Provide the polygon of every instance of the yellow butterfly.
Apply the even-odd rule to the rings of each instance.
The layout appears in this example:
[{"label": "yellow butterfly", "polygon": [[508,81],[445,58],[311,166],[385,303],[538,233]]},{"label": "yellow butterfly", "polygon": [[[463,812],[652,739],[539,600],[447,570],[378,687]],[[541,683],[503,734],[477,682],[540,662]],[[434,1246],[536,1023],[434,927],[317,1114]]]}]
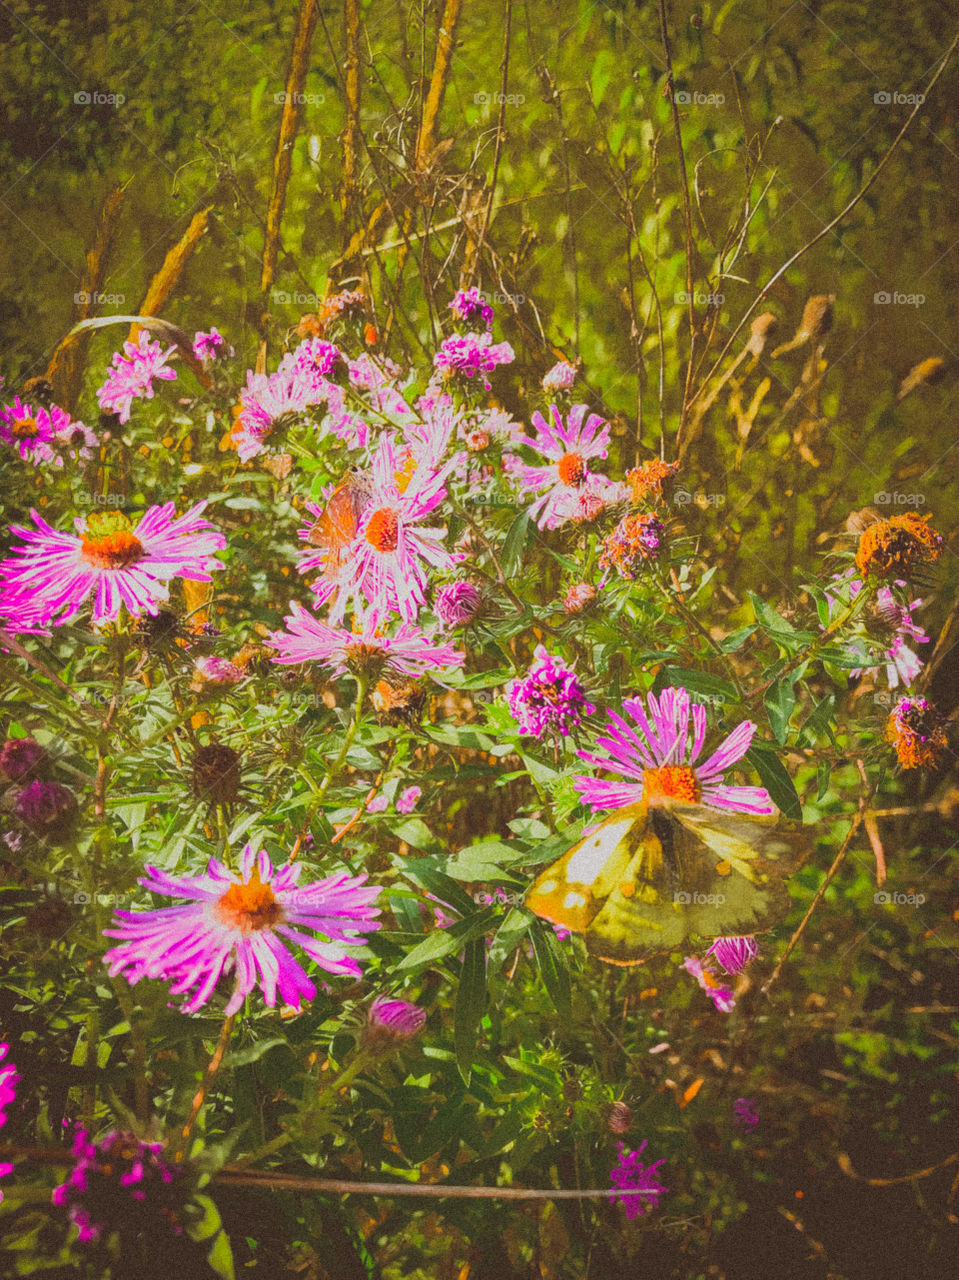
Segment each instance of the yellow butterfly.
[{"label": "yellow butterfly", "polygon": [[790,899],[782,878],[803,864],[811,842],[801,831],[780,828],[778,818],[721,811],[703,804],[676,801],[651,805],[644,799],[618,809],[539,875],[527,893],[526,905],[541,918],[584,935],[588,951],[601,960],[618,965],[639,965],[655,954],[679,948],[694,934],[706,938],[752,934],[771,928],[787,914]]}]

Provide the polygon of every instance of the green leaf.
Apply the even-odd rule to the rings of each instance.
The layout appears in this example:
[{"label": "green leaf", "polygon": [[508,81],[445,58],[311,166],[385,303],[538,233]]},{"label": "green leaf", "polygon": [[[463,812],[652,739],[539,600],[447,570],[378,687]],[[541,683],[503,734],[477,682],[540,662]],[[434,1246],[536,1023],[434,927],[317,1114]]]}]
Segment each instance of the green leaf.
[{"label": "green leaf", "polygon": [[235,1280],[234,1265],[229,1240],[223,1229],[219,1212],[214,1202],[208,1195],[200,1194],[194,1197],[194,1204],[203,1210],[202,1216],[188,1225],[187,1232],[195,1242],[202,1243],[212,1237],[213,1241],[207,1256],[208,1261],[214,1272],[225,1280]]},{"label": "green leaf", "polygon": [[661,679],[656,682],[658,687],[669,684],[681,686],[691,693],[698,693],[712,697],[717,696],[730,701],[738,701],[738,693],[735,687],[730,681],[706,672],[674,666],[665,666]]},{"label": "green leaf", "polygon": [[735,630],[719,642],[719,646],[723,653],[731,653],[740,649],[745,642],[758,628],[754,625],[749,625]]},{"label": "green leaf", "polygon": [[572,1015],[570,983],[566,959],[556,936],[551,927],[536,919],[530,930],[530,936],[538,969],[554,1006],[562,1018],[571,1019]]},{"label": "green leaf", "polygon": [[795,708],[796,698],[791,677],[785,676],[774,682],[766,692],[764,701],[773,733],[779,743],[784,745],[788,732],[790,718]]},{"label": "green leaf", "polygon": [[396,967],[397,972],[404,971],[429,964],[459,949],[472,938],[485,932],[497,915],[495,908],[487,908],[467,920],[459,921],[449,927],[435,930],[405,956]]},{"label": "green leaf", "polygon": [[744,759],[755,769],[774,802],[787,818],[802,821],[802,807],[797,792],[790,776],[775,750],[767,745],[754,742]]},{"label": "green leaf", "polygon": [[458,1070],[466,1085],[470,1084],[473,1056],[476,1043],[476,1032],[486,1008],[486,950],[485,937],[476,937],[468,944],[465,950],[459,982],[454,1017],[454,1045]]},{"label": "green leaf", "polygon": [[504,543],[501,560],[503,572],[507,579],[515,577],[521,568],[530,520],[529,510],[525,509],[513,522],[508,532]]}]

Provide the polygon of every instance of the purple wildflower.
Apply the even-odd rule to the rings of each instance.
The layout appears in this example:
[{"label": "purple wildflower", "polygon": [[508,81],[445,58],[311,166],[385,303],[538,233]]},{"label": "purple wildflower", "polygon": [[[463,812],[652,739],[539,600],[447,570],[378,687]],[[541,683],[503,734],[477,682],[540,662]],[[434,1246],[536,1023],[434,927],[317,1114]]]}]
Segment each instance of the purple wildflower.
[{"label": "purple wildflower", "polygon": [[55,1188],[52,1194],[52,1204],[65,1210],[69,1219],[77,1228],[79,1243],[97,1242],[103,1232],[110,1232],[119,1227],[130,1228],[143,1232],[162,1227],[179,1235],[183,1229],[177,1220],[177,1211],[184,1203],[185,1195],[177,1184],[181,1176],[181,1166],[166,1161],[160,1156],[165,1144],[140,1141],[133,1133],[112,1130],[98,1143],[92,1143],[86,1130],[78,1127],[74,1137],[74,1167],[66,1182]]},{"label": "purple wildflower", "polygon": [[470,583],[465,581],[458,581],[439,587],[435,592],[434,608],[436,615],[445,627],[450,630],[467,625],[475,619],[483,604],[481,593]]},{"label": "purple wildflower", "polygon": [[414,785],[404,789],[395,802],[396,812],[403,814],[408,814],[413,812],[422,795],[422,789],[418,786]]},{"label": "purple wildflower", "polygon": [[48,758],[45,749],[31,737],[7,740],[0,749],[0,774],[11,781],[18,781],[27,777],[35,776],[44,771]]},{"label": "purple wildflower", "polygon": [[[9,1053],[9,1043],[0,1041],[0,1129],[7,1123],[6,1108],[16,1100],[16,1086],[22,1078],[13,1063],[8,1061],[4,1065],[2,1061]],[[8,1176],[12,1172],[14,1167],[13,1163],[2,1161],[0,1165],[0,1177]],[[3,1199],[3,1194],[0,1190],[0,1203]]]},{"label": "purple wildflower", "polygon": [[758,1126],[760,1118],[754,1099],[740,1098],[735,1100],[733,1107],[735,1121],[746,1133],[750,1133]]},{"label": "purple wildflower", "polygon": [[534,661],[525,677],[512,681],[507,690],[510,712],[518,723],[520,734],[542,738],[549,728],[566,737],[572,728],[579,724],[583,716],[594,714],[595,706],[587,701],[581,682],[572,668],[566,665],[563,659],[549,654],[543,645],[538,645],[534,654]]},{"label": "purple wildflower", "polygon": [[714,956],[726,974],[736,975],[758,955],[759,947],[754,935],[719,937],[715,939],[706,954]]},{"label": "purple wildflower", "polygon": [[49,412],[43,409],[34,412],[31,405],[22,403],[17,396],[13,404],[4,406],[0,411],[0,440],[16,449],[22,459],[35,464],[42,461],[52,461],[55,456],[54,452],[55,434]]},{"label": "purple wildflower", "polygon": [[421,1030],[426,1020],[426,1011],[414,1004],[403,1000],[378,997],[369,1009],[368,1020],[363,1043],[377,1047],[390,1048],[415,1038]]},{"label": "purple wildflower", "polygon": [[195,333],[193,345],[193,353],[197,360],[204,362],[213,361],[222,356],[231,356],[235,353],[232,347],[226,348],[224,338],[214,326],[209,332],[199,331]]},{"label": "purple wildflower", "polygon": [[484,329],[491,327],[494,317],[494,311],[476,286],[457,292],[450,304],[450,308],[456,320],[471,328]]},{"label": "purple wildflower", "polygon": [[455,334],[443,341],[434,356],[434,366],[445,380],[459,376],[470,379],[477,375],[487,391],[491,386],[487,376],[499,365],[512,362],[515,353],[509,343],[493,344],[491,333],[478,334],[471,333],[466,335]]},{"label": "purple wildflower", "polygon": [[644,1215],[651,1209],[658,1207],[658,1198],[669,1190],[658,1181],[658,1173],[665,1157],[647,1166],[643,1165],[641,1158],[648,1141],[644,1139],[636,1151],[628,1152],[622,1142],[618,1143],[618,1164],[610,1171],[612,1186],[625,1194],[614,1197],[623,1205],[628,1221]]},{"label": "purple wildflower", "polygon": [[287,630],[272,632],[268,642],[278,651],[272,661],[285,665],[314,661],[329,667],[337,675],[374,668],[386,669],[408,677],[420,677],[430,670],[461,666],[465,655],[448,643],[437,644],[432,636],[411,623],[400,623],[392,636],[380,634],[375,614],[365,615],[357,632],[335,627],[315,617],[294,601],[290,606],[291,612],[285,620]]},{"label": "purple wildflower", "polygon": [[731,988],[722,984],[710,969],[703,966],[697,957],[686,957],[682,966],[696,979],[699,985],[713,1003],[717,1010],[724,1013],[730,1012],[735,1006],[735,1000]]},{"label": "purple wildflower", "polygon": [[123,353],[114,353],[106,381],[97,391],[97,397],[102,411],[117,414],[122,425],[129,420],[131,406],[134,399],[153,397],[152,379],[171,380],[176,378],[176,371],[166,366],[166,361],[175,350],[173,344],[164,351],[160,343],[151,341],[149,331],[141,328],[137,343],[125,341]]},{"label": "purple wildflower", "polygon": [[72,792],[66,787],[58,783],[35,779],[27,784],[17,795],[13,810],[18,818],[38,836],[55,844],[66,842],[73,833],[79,814],[77,802]]},{"label": "purple wildflower", "polygon": [[565,360],[559,360],[544,376],[541,383],[543,390],[549,393],[567,391],[574,385],[577,375],[576,366]]}]

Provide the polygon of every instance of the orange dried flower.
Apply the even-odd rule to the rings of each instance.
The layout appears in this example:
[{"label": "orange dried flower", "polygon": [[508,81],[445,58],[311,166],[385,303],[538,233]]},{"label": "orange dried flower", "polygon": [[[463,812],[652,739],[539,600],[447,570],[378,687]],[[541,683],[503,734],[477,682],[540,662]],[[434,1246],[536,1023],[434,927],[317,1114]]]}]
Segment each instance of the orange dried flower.
[{"label": "orange dried flower", "polygon": [[929,516],[920,516],[914,511],[870,524],[861,535],[856,558],[857,567],[864,578],[870,574],[881,577],[901,578],[910,574],[921,564],[938,561],[942,553],[943,539],[929,524]]},{"label": "orange dried flower", "polygon": [[948,745],[945,721],[938,709],[924,698],[919,697],[901,698],[887,721],[885,736],[895,748],[898,760],[903,769],[924,768],[933,769],[937,768]]},{"label": "orange dried flower", "polygon": [[626,479],[631,486],[633,503],[638,503],[650,495],[658,499],[663,496],[663,484],[675,476],[679,468],[679,463],[668,463],[662,460],[654,459],[643,464],[639,467],[627,472]]}]

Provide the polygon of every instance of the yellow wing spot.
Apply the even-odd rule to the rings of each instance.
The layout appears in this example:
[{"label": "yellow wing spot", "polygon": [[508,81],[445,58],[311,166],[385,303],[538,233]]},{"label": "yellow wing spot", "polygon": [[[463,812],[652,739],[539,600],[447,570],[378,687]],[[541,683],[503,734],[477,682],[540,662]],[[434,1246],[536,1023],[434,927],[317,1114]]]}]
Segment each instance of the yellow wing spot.
[{"label": "yellow wing spot", "polygon": [[621,882],[619,886],[619,891],[622,896],[629,898],[634,895],[636,888],[635,884],[631,882]]},{"label": "yellow wing spot", "polygon": [[730,874],[733,866],[729,860],[724,860],[717,864],[715,869],[717,874],[721,876],[726,876]]},{"label": "yellow wing spot", "polygon": [[570,891],[566,896],[563,903],[564,909],[571,909],[582,906],[586,903],[586,899],[584,895],[575,891]]}]

